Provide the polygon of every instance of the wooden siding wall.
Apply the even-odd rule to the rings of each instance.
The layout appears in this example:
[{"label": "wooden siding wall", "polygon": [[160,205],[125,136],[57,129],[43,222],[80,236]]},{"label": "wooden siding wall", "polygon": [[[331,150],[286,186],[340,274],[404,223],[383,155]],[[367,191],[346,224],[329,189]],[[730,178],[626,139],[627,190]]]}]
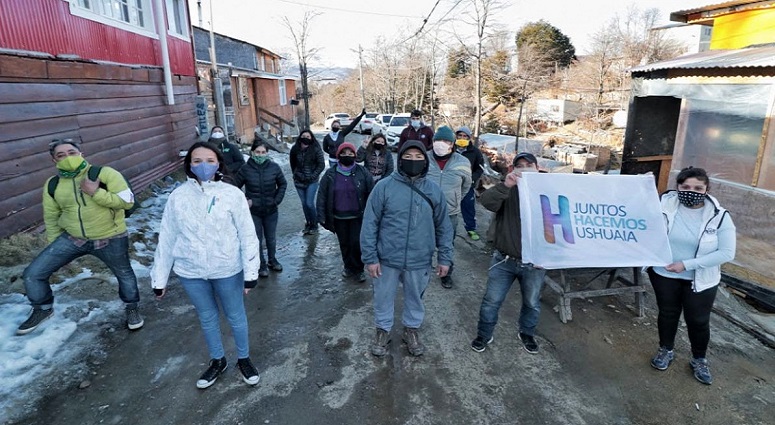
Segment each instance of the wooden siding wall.
[{"label": "wooden siding wall", "polygon": [[54,138],[80,138],[85,158],[94,164],[106,165],[117,168],[141,191],[155,176],[160,177],[180,162],[178,153],[196,141],[195,129],[197,122],[195,107],[196,81],[194,77],[173,76],[175,105],[166,105],[162,70],[155,68],[133,68],[123,66],[0,55],[0,171],[0,238],[42,222],[41,196],[45,180],[56,172],[46,145]]},{"label": "wooden siding wall", "polygon": [[288,121],[293,123],[293,110],[289,100],[295,96],[295,85],[293,80],[286,80],[286,105],[282,106],[280,105],[278,81],[267,79],[256,79],[258,106],[275,114],[282,117]]},{"label": "wooden siding wall", "polygon": [[240,100],[239,85],[239,78],[233,76],[231,84],[233,88],[232,92],[235,117],[235,131],[239,142],[243,144],[251,144],[254,138],[255,129],[257,125],[257,112],[255,104],[255,93],[251,78],[246,78],[247,80],[245,85],[248,92],[249,105],[242,105]]}]

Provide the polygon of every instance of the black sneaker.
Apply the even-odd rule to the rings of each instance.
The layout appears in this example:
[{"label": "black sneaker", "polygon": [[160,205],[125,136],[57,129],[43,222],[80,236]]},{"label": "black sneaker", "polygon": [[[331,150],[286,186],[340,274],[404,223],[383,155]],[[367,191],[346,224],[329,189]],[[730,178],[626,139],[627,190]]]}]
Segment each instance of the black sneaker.
[{"label": "black sneaker", "polygon": [[139,329],[144,325],[144,321],[137,308],[126,308],[126,319],[127,327],[131,330],[135,330]]},{"label": "black sneaker", "polygon": [[358,278],[357,276],[358,282],[365,282],[367,278],[365,272],[361,271],[363,272],[358,273]]},{"label": "black sneaker", "polygon": [[309,230],[307,234],[310,235],[317,235],[319,232],[318,226],[316,225],[312,225]]},{"label": "black sneaker", "polygon": [[269,277],[269,272],[268,268],[263,268],[263,267],[259,269],[259,277],[264,278],[265,278]]},{"label": "black sneaker", "polygon": [[453,286],[453,281],[451,276],[445,276],[441,278],[441,286],[447,289],[451,289]]},{"label": "black sneaker", "polygon": [[389,332],[378,328],[375,335],[375,339],[370,348],[372,354],[377,357],[381,357],[386,355],[388,351],[388,346],[391,341]]},{"label": "black sneaker", "polygon": [[276,260],[270,260],[268,263],[268,268],[274,271],[279,272],[283,271],[283,266]]},{"label": "black sneaker", "polygon": [[416,357],[423,355],[425,350],[425,346],[421,342],[419,337],[419,333],[417,328],[411,328],[405,327],[402,338],[404,343],[406,343],[408,351],[411,355]]},{"label": "black sneaker", "polygon": [[227,362],[225,356],[220,359],[212,359],[209,364],[209,368],[202,374],[196,384],[197,388],[202,389],[210,387],[217,379],[227,368]]},{"label": "black sneaker", "polygon": [[471,347],[474,351],[479,353],[484,352],[487,346],[492,343],[494,338],[491,336],[486,341],[482,336],[477,336],[471,343]]},{"label": "black sneaker", "polygon": [[242,359],[238,359],[237,365],[242,375],[244,382],[251,386],[255,385],[259,382],[260,376],[257,370],[253,365],[249,358]]},{"label": "black sneaker", "polygon": [[49,309],[36,309],[34,307],[32,312],[28,319],[19,326],[16,332],[17,335],[24,335],[29,333],[35,330],[41,323],[50,318],[53,314],[53,308]]},{"label": "black sneaker", "polygon": [[531,354],[537,354],[539,351],[539,347],[534,337],[535,336],[525,334],[520,332],[519,337],[526,351]]},{"label": "black sneaker", "polygon": [[347,278],[349,278],[355,275],[355,272],[352,271],[346,268],[344,268],[341,273],[342,277]]},{"label": "black sneaker", "polygon": [[303,231],[303,235],[308,235],[312,234],[310,232],[311,227],[308,222],[305,226]]}]

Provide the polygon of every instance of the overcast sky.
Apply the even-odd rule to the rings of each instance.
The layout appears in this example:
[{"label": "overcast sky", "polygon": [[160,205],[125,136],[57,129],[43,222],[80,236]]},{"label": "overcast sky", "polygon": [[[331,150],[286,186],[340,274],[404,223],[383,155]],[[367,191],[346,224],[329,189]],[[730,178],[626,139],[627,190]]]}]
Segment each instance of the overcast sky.
[{"label": "overcast sky", "polygon": [[[292,22],[298,21],[307,9],[322,13],[312,22],[311,45],[321,48],[319,66],[355,67],[358,60],[356,50],[360,43],[365,49],[373,48],[379,35],[389,39],[407,38],[421,28],[424,18],[430,14],[438,0],[189,0],[192,24],[198,25],[197,3],[201,4],[204,28],[209,29],[211,1],[213,13],[214,31],[264,47],[295,60],[289,32],[281,23],[282,17],[287,16]],[[544,19],[569,36],[579,55],[588,48],[588,38],[616,13],[622,14],[631,3],[625,0],[503,0],[508,5],[496,18],[496,23],[513,32],[526,23]],[[716,3],[721,0],[641,0],[636,3],[640,9],[656,7],[662,11],[662,23],[669,23],[669,13]],[[433,24],[443,17],[459,19],[471,0],[439,0],[425,28],[433,28]],[[471,31],[459,22],[460,32]]]}]

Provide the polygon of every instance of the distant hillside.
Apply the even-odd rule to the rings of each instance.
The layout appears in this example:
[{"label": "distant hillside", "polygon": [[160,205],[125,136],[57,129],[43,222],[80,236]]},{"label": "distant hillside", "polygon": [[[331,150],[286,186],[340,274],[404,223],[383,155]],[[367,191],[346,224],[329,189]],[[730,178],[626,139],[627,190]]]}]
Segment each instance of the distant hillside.
[{"label": "distant hillside", "polygon": [[[327,68],[317,67],[313,68],[309,67],[309,78],[313,81],[320,81],[323,83],[327,83],[340,82],[347,78],[351,73],[356,71],[356,69],[340,67]],[[293,66],[288,68],[287,73],[298,77],[300,74],[298,66]]]}]

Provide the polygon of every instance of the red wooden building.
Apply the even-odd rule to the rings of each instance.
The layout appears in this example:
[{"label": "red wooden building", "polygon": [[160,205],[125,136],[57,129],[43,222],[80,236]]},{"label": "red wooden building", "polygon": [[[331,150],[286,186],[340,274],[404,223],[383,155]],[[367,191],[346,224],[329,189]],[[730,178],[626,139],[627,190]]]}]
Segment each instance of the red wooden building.
[{"label": "red wooden building", "polygon": [[195,141],[197,120],[195,105],[197,90],[190,22],[186,0],[1,0],[0,5],[0,171],[0,238],[42,221],[41,195],[44,181],[55,172],[46,146],[51,139],[69,137],[81,140],[85,157],[92,163],[111,166],[122,172],[138,191],[181,164],[177,153]]}]

